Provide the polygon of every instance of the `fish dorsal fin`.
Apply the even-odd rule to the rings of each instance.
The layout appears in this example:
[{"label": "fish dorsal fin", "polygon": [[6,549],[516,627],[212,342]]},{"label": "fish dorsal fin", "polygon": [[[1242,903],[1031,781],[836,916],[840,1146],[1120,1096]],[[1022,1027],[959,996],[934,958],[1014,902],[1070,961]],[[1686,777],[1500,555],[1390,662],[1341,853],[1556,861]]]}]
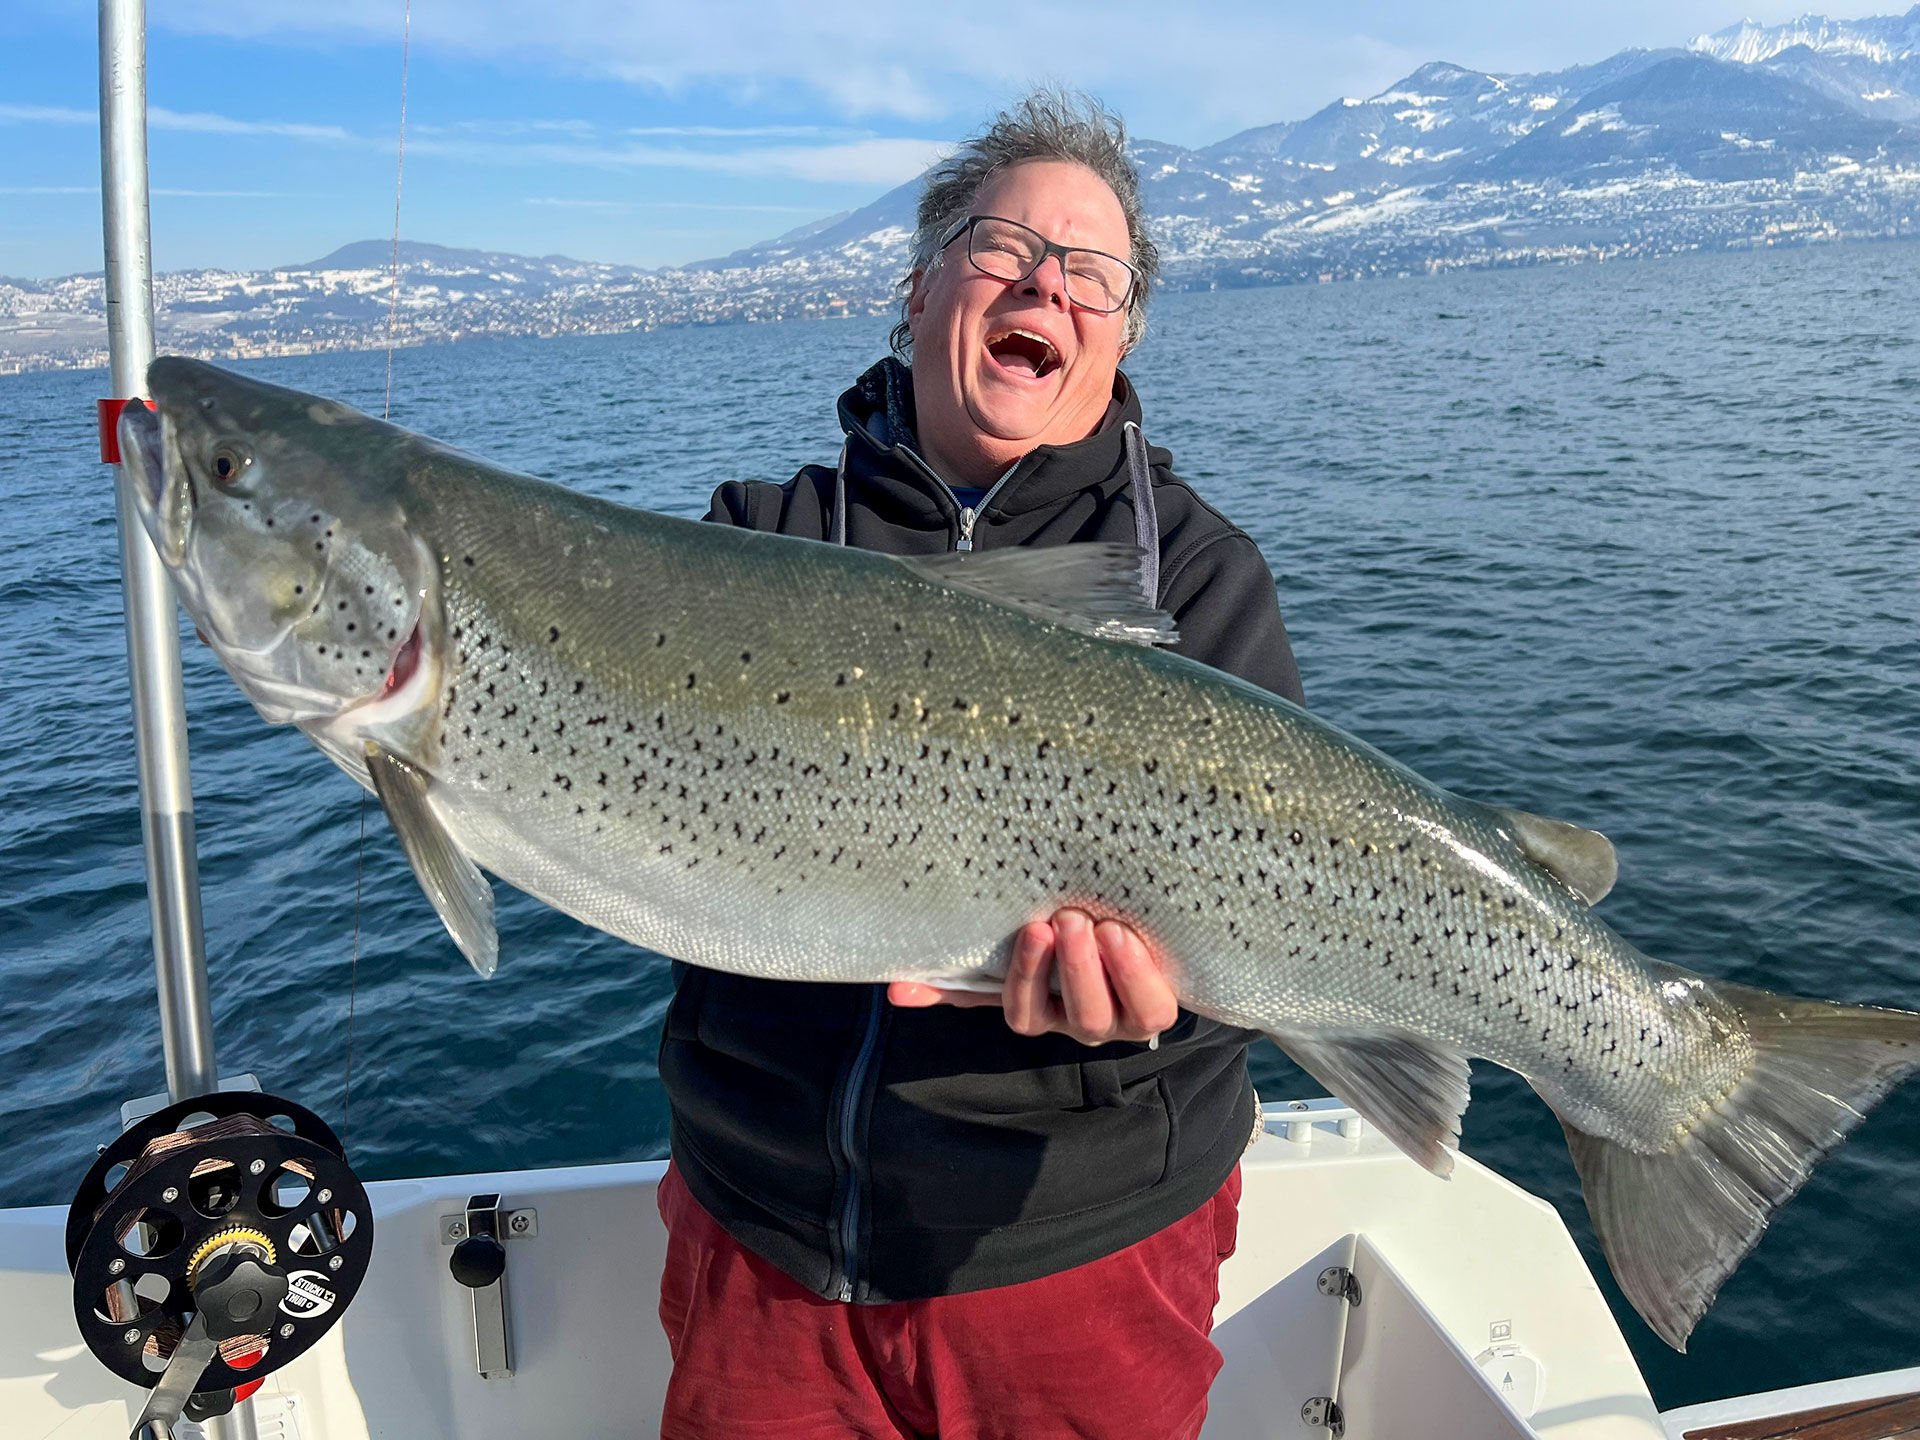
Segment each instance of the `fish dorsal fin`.
[{"label": "fish dorsal fin", "polygon": [[1142,595],[1143,553],[1132,545],[1102,542],[900,558],[898,562],[932,582],[1013,608],[1042,621],[1097,636],[1144,645],[1171,645],[1179,639],[1170,615],[1148,605]]},{"label": "fish dorsal fin", "polygon": [[1451,1173],[1462,1115],[1468,1102],[1470,1073],[1466,1056],[1452,1048],[1410,1033],[1385,1031],[1374,1033],[1275,1033],[1270,1037],[1303,1069],[1426,1169],[1442,1177]]},{"label": "fish dorsal fin", "polygon": [[1590,906],[1599,902],[1614,887],[1618,868],[1614,847],[1604,835],[1563,821],[1516,810],[1492,807],[1499,823],[1533,862],[1550,872]]},{"label": "fish dorsal fin", "polygon": [[498,963],[498,944],[491,886],[471,860],[460,850],[428,804],[429,777],[422,771],[371,743],[366,746],[365,759],[372,784],[420,884],[457,946],[482,977],[490,977]]}]

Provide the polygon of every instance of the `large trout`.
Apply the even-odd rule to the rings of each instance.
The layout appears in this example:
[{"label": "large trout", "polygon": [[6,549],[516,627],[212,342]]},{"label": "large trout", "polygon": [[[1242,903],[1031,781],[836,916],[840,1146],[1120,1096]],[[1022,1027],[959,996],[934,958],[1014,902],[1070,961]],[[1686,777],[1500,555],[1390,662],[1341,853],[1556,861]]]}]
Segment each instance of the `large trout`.
[{"label": "large trout", "polygon": [[1426,1168],[1447,1173],[1475,1055],[1521,1072],[1563,1121],[1602,1245],[1626,1295],[1676,1348],[1808,1170],[1920,1061],[1920,1015],[1769,995],[1648,959],[1591,913],[1615,877],[1612,847],[1592,831],[1454,796],[1285,700],[1160,648],[1170,624],[1138,601],[1138,556],[1097,545],[907,560],[639,512],[501,470],[328,401],[166,357],[148,375],[158,414],[130,406],[121,422],[125,486],[198,628],[266,720],[294,724],[380,798],[424,889],[460,948],[483,974],[497,959],[488,871],[593,926],[684,961],[750,975],[848,982],[994,983],[1021,925],[1069,903],[1136,928],[1190,1010],[1263,1033]]}]

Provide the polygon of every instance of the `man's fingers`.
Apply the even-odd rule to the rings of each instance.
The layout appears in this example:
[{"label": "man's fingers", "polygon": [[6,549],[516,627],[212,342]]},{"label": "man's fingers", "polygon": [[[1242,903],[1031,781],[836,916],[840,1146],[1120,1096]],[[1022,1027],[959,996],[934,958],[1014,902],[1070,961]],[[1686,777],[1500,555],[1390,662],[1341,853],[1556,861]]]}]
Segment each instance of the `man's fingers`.
[{"label": "man's fingers", "polygon": [[924,1008],[942,1004],[965,1008],[984,1006],[999,1006],[1002,1002],[1002,995],[999,991],[985,992],[944,989],[916,982],[901,981],[890,984],[887,995],[891,1003],[902,1008]]},{"label": "man's fingers", "polygon": [[1055,1017],[1055,1004],[1050,987],[1056,944],[1055,925],[1037,921],[1024,926],[1016,937],[1002,994],[1002,1002],[1008,1025],[1018,1033],[1032,1036],[1044,1033],[1051,1028]]},{"label": "man's fingers", "polygon": [[887,991],[892,1004],[913,1009],[945,1004],[961,1007],[1001,1005],[1010,1029],[1029,1037],[1059,1031],[1092,1046],[1117,1039],[1144,1041],[1172,1027],[1178,1019],[1178,1000],[1142,939],[1131,927],[1116,921],[1095,922],[1083,911],[1065,907],[1048,920],[1029,923],[1015,937],[1005,980],[999,992],[949,990],[917,982],[894,982]]},{"label": "man's fingers", "polygon": [[1178,1019],[1178,999],[1136,931],[1121,923],[1106,921],[1096,927],[1096,938],[1106,980],[1110,983],[1118,1008],[1118,1026],[1128,1038],[1146,1039],[1172,1027]]},{"label": "man's fingers", "polygon": [[1063,909],[1054,915],[1055,949],[1054,959],[1067,1032],[1085,1043],[1099,1044],[1112,1037],[1115,1021],[1115,1001],[1102,964],[1101,951],[1091,919],[1079,910]]}]

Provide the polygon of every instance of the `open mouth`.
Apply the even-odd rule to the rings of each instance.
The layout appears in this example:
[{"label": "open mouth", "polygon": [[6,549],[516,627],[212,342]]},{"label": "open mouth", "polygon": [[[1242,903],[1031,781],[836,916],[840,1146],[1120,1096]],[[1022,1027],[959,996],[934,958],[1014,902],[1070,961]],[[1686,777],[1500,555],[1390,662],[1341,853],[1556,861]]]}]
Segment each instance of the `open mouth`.
[{"label": "open mouth", "polygon": [[123,460],[134,472],[150,505],[158,505],[166,482],[163,453],[161,420],[158,414],[139,403],[131,403],[122,410],[118,423],[118,436]]},{"label": "open mouth", "polygon": [[1002,370],[1027,378],[1045,378],[1060,367],[1060,358],[1050,341],[1033,332],[1021,329],[1011,329],[989,337],[985,345],[989,355]]}]

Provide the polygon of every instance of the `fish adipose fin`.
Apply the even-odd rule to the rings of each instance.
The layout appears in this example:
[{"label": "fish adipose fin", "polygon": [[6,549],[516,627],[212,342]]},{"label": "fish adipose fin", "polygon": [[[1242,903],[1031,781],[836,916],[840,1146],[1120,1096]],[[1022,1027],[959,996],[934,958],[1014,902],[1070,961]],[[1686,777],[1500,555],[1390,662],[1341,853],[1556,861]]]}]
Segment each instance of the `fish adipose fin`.
[{"label": "fish adipose fin", "polygon": [[1142,594],[1143,553],[1134,546],[1116,543],[1087,543],[1068,546],[1024,547],[987,553],[957,553],[928,557],[899,557],[896,562],[935,583],[1014,608],[1042,621],[1097,636],[1144,645],[1172,645],[1179,637],[1170,615],[1148,604]]},{"label": "fish adipose fin", "polygon": [[1837,1147],[1877,1102],[1920,1065],[1920,1014],[1791,998],[1717,981],[1705,982],[1717,997],[1740,1012],[1755,1053],[1750,1070],[1723,1099],[1703,1102],[1699,1122],[1666,1153],[1642,1154],[1579,1131],[1562,1119],[1601,1246],[1624,1293],[1657,1335],[1680,1351],[1725,1280],[1756,1244],[1776,1209],[1796,1193],[1820,1159]]},{"label": "fish adipose fin", "polygon": [[491,977],[498,963],[498,942],[494,919],[494,899],[490,884],[442,826],[428,805],[428,778],[422,771],[371,743],[366,748],[366,764],[372,783],[416,876],[456,945],[482,977]]},{"label": "fish adipose fin", "polygon": [[1302,1035],[1277,1031],[1271,1037],[1296,1063],[1427,1170],[1443,1177],[1451,1173],[1462,1113],[1468,1104],[1470,1071],[1465,1054],[1417,1035],[1397,1032]]},{"label": "fish adipose fin", "polygon": [[1511,809],[1490,807],[1498,824],[1534,863],[1547,870],[1589,905],[1597,904],[1613,887],[1619,871],[1614,847],[1603,834],[1559,820]]}]

